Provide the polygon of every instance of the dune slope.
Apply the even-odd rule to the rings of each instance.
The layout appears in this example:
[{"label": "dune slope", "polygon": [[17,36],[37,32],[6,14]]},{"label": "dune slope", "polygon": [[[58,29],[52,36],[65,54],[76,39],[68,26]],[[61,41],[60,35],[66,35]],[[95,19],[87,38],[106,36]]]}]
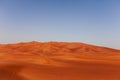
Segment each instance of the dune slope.
[{"label": "dune slope", "polygon": [[98,46],[75,42],[37,42],[33,41],[33,42],[20,43],[14,44],[0,44],[0,80],[120,80],[120,50],[113,49],[105,47]]}]

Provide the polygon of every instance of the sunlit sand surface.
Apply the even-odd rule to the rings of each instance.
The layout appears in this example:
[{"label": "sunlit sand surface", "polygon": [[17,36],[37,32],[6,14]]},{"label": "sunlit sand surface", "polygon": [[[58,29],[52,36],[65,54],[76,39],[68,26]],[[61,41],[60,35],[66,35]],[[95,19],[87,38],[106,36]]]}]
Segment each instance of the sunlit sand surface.
[{"label": "sunlit sand surface", "polygon": [[120,80],[120,50],[113,49],[104,47],[90,45],[82,43],[72,42],[71,43],[65,42],[44,42],[46,43],[38,42],[25,42],[27,43],[8,44],[1,44],[0,47],[0,80]]}]

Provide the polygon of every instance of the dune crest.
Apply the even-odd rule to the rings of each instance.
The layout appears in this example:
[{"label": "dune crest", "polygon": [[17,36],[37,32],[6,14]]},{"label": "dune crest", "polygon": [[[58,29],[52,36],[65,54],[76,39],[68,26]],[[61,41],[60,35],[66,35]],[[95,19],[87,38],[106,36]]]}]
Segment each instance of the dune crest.
[{"label": "dune crest", "polygon": [[0,80],[46,80],[92,80],[119,80],[120,78],[119,76],[120,72],[120,50],[118,50],[110,48],[98,46],[83,43],[75,42],[38,42],[34,41],[32,42],[25,42],[13,44],[1,44],[0,47]]}]

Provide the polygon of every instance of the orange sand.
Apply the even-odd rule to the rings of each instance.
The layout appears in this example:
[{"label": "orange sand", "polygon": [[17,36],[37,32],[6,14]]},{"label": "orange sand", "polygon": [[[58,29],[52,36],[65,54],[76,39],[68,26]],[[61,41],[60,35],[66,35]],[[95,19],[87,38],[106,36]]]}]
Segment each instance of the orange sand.
[{"label": "orange sand", "polygon": [[25,42],[27,43],[8,44],[0,44],[0,80],[120,80],[120,50],[113,49],[104,47],[96,46],[91,45],[82,43],[74,42],[69,43],[69,42]]}]

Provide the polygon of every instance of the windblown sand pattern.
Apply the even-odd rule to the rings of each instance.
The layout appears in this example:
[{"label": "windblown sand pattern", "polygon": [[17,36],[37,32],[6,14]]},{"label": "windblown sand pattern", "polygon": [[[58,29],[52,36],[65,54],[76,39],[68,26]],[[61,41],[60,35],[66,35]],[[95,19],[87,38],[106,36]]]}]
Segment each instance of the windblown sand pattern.
[{"label": "windblown sand pattern", "polygon": [[12,44],[1,44],[0,47],[0,80],[120,80],[120,50],[113,49],[109,48],[91,45],[82,43],[74,42],[37,42],[33,41],[35,42],[31,42]]}]

